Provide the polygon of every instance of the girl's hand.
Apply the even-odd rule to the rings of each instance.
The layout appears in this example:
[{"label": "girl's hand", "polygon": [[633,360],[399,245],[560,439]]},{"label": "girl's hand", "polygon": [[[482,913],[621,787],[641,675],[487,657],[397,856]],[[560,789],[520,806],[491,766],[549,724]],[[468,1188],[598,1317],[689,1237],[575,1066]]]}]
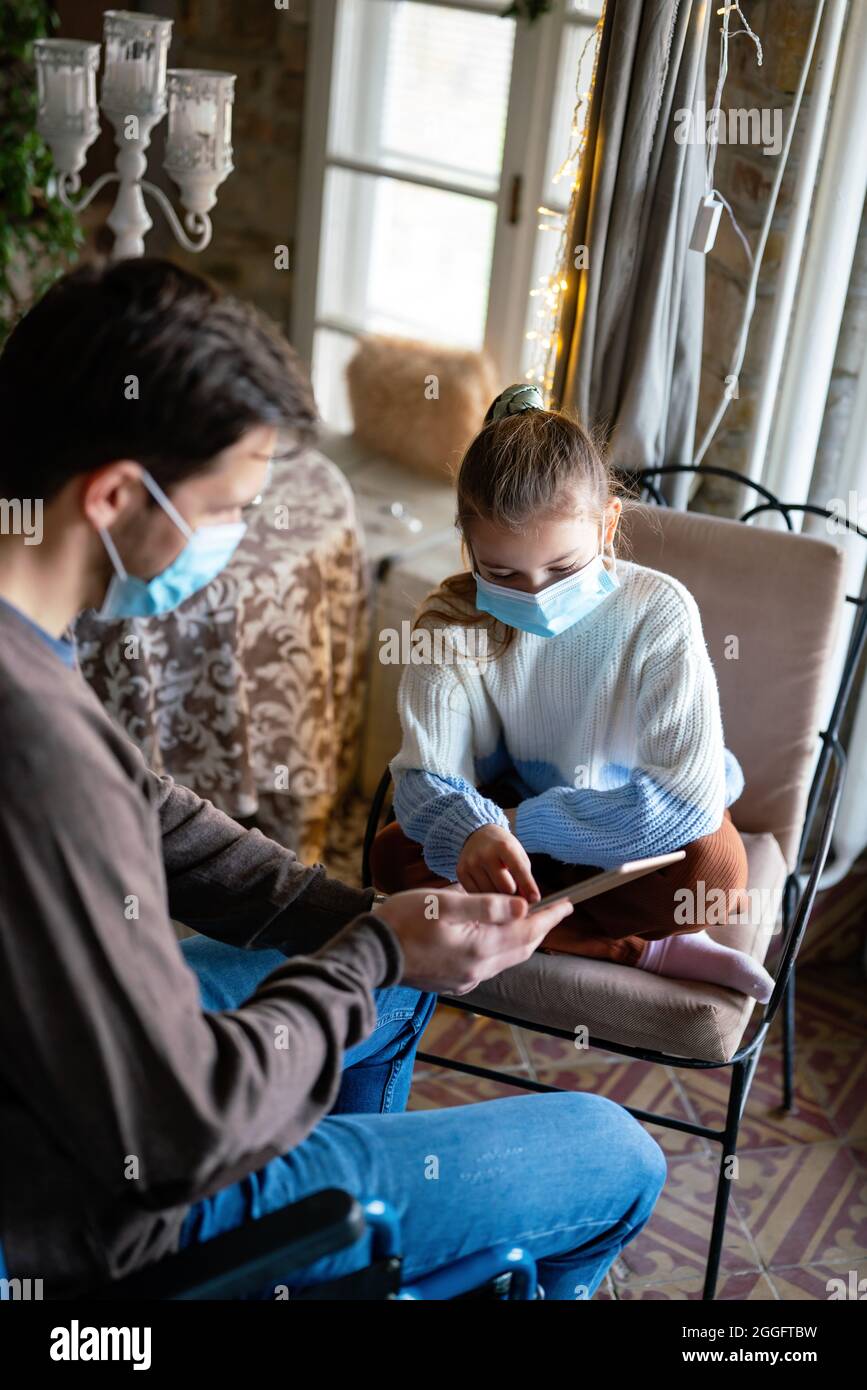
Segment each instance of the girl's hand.
[{"label": "girl's hand", "polygon": [[530,903],[538,901],[541,895],[533,877],[529,858],[523,847],[514,835],[503,827],[491,824],[482,827],[467,838],[457,865],[457,879],[468,893],[518,893]]}]

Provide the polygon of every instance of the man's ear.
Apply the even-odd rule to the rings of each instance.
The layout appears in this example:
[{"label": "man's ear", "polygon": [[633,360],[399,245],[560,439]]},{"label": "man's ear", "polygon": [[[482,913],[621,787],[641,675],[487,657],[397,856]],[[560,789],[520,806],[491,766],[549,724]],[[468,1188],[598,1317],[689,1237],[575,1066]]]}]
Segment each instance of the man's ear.
[{"label": "man's ear", "polygon": [[147,494],[141,479],[142,469],[140,464],[131,460],[119,460],[106,465],[85,475],[80,481],[80,503],[82,512],[96,529],[110,529],[124,513],[143,504]]}]

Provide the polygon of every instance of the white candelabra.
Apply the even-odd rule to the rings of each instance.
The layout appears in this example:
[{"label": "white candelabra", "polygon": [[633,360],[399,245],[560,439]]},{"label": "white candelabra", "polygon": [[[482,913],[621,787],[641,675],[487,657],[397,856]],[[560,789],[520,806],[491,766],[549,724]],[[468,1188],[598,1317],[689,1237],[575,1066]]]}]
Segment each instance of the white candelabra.
[{"label": "white candelabra", "polygon": [[[232,171],[231,120],[235,76],[224,72],[166,68],[172,20],[124,11],[106,11],[104,18],[105,60],[99,104],[114,128],[118,151],[114,171],[100,176],[77,201],[87,151],[99,134],[96,88],[100,44],[59,39],[40,39],[34,43],[38,85],[37,128],[52,152],[57,196],[72,211],[81,213],[104,186],[115,181],[120,186],[108,223],[114,234],[114,259],[143,255],[145,236],[153,225],[145,204],[144,193],[151,195],[162,209],[179,243],[190,252],[204,251],[213,236],[209,212],[216,203],[217,189]],[[185,214],[183,225],[164,191],[144,179],[151,131],[169,111],[164,167],[178,187]]]}]

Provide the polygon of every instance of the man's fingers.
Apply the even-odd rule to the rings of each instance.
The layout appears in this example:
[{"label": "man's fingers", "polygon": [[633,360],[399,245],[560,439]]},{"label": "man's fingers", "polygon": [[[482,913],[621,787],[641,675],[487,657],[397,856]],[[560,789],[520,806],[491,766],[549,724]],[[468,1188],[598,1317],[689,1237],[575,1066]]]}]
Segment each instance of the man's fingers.
[{"label": "man's fingers", "polygon": [[[485,978],[489,978],[503,970],[526,959],[541,944],[548,932],[572,910],[571,904],[561,902],[531,916],[501,924],[487,924],[481,921],[477,927]],[[521,898],[513,898],[511,902],[523,902]]]},{"label": "man's fingers", "polygon": [[476,941],[478,951],[477,968],[483,970],[485,977],[489,978],[509,966],[525,960],[543,941],[545,933],[538,928],[535,916],[499,924],[478,923]]},{"label": "man's fingers", "polygon": [[512,922],[527,915],[527,904],[523,898],[499,893],[478,893],[472,892],[461,894],[442,890],[438,895],[440,903],[440,920],[456,923],[469,922],[495,925]]},{"label": "man's fingers", "polygon": [[566,900],[561,900],[533,914],[531,921],[541,926],[545,934],[574,911],[573,904]]}]

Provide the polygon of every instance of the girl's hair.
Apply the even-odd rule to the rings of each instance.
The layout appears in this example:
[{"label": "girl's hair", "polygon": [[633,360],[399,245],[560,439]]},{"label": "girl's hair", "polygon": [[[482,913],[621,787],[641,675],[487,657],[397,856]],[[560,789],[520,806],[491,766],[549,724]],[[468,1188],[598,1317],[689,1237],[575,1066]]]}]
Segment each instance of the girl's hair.
[{"label": "girl's hair", "polygon": [[[492,406],[484,426],[464,454],[457,475],[457,527],[462,537],[465,560],[470,558],[468,531],[473,521],[480,518],[520,533],[540,517],[572,516],[576,510],[600,518],[610,497],[626,490],[617,482],[601,441],[593,437],[580,423],[563,412],[533,408],[492,420]],[[515,639],[515,630],[475,608],[475,580],[471,568],[444,580],[425,600],[420,618],[468,627],[482,626],[500,655]],[[606,567],[614,568],[614,544],[603,553]]]}]

